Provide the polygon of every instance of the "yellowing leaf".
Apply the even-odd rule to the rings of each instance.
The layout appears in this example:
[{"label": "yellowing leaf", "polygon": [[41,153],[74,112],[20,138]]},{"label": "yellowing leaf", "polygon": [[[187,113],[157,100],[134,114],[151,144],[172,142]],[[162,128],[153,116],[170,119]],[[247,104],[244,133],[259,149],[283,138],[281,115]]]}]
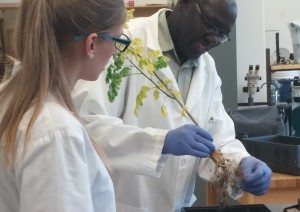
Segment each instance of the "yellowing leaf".
[{"label": "yellowing leaf", "polygon": [[181,97],[181,94],[178,90],[172,89],[171,91],[174,96],[178,99],[182,98]]},{"label": "yellowing leaf", "polygon": [[127,13],[127,18],[126,16],[127,20],[128,20],[132,19],[134,15],[135,9],[131,9],[126,11]]},{"label": "yellowing leaf", "polygon": [[156,50],[153,50],[148,52],[148,57],[151,62],[154,62],[158,56],[159,57],[161,55],[160,51]]},{"label": "yellowing leaf", "polygon": [[153,64],[149,63],[148,63],[146,67],[147,71],[149,75],[153,75],[155,71],[155,68]]},{"label": "yellowing leaf", "polygon": [[147,58],[143,57],[139,59],[139,68],[143,69],[148,65],[148,61]]},{"label": "yellowing leaf", "polygon": [[171,79],[167,78],[166,78],[163,80],[165,84],[173,83],[173,81]]},{"label": "yellowing leaf", "polygon": [[187,117],[187,113],[188,109],[186,106],[184,106],[181,111],[181,115],[184,117]]},{"label": "yellowing leaf", "polygon": [[135,9],[129,9],[131,10],[127,10],[126,13],[126,21],[123,26],[126,30],[127,29],[129,28],[128,24],[129,20],[133,18]]},{"label": "yellowing leaf", "polygon": [[168,114],[167,110],[164,104],[163,106],[162,104],[161,108],[160,113],[162,117],[166,117]]},{"label": "yellowing leaf", "polygon": [[158,88],[163,89],[164,87],[163,83],[159,81],[157,84]]},{"label": "yellowing leaf", "polygon": [[143,51],[144,47],[143,49],[143,44],[142,40],[138,38],[134,38],[131,43],[129,47],[128,46],[128,51],[126,51],[127,53],[135,55],[141,55]]},{"label": "yellowing leaf", "polygon": [[123,28],[128,29],[129,27],[128,23],[126,21],[123,26]]},{"label": "yellowing leaf", "polygon": [[150,87],[146,86],[143,86],[140,90],[140,91],[136,98],[136,104],[135,106],[134,113],[137,117],[138,110],[142,105],[143,107],[144,102],[143,102],[146,97],[147,99],[147,92],[151,91],[150,90]]}]

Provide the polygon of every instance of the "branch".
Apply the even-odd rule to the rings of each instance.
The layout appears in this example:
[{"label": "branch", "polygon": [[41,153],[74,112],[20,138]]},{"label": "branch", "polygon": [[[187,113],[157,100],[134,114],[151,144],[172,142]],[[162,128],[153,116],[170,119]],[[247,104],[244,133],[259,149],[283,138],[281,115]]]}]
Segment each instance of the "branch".
[{"label": "branch", "polygon": [[[139,67],[132,62],[131,59],[130,60],[126,53],[124,54],[125,56],[132,65],[139,71],[140,71],[140,73],[144,76],[151,82],[156,86],[154,87],[156,87],[167,96],[172,99],[174,99],[174,97],[170,95],[159,87],[155,82],[142,71],[141,71]],[[139,55],[138,55],[139,57],[141,56]]]}]

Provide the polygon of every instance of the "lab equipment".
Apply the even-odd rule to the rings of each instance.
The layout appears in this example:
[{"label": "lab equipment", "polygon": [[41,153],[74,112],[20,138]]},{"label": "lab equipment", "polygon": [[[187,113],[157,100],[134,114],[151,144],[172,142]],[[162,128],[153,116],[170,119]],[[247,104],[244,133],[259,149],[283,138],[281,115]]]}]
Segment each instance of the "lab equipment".
[{"label": "lab equipment", "polygon": [[292,112],[292,119],[293,131],[293,135],[299,137],[300,137],[300,121],[299,123],[300,117],[300,106],[296,107]]},{"label": "lab equipment", "polygon": [[277,80],[272,80],[271,83],[270,87],[271,89],[271,105],[277,105],[281,100],[280,89],[280,85]]},{"label": "lab equipment", "polygon": [[283,135],[290,135],[289,124],[289,120],[288,111],[290,110],[290,106],[287,104],[278,105],[274,106],[260,106],[242,107],[237,110],[232,110],[228,113],[234,123],[236,135],[236,138],[241,139],[245,137],[254,137],[272,135],[280,134]]},{"label": "lab equipment", "polygon": [[296,136],[300,136],[300,98],[300,81],[299,76],[296,76],[291,84],[292,90],[291,94],[292,98],[292,123],[294,132],[293,135]]},{"label": "lab equipment", "polygon": [[300,63],[300,20],[294,20],[296,21],[288,22],[288,26],[290,30],[292,43],[293,44],[294,56],[294,63]]},{"label": "lab equipment", "polygon": [[300,151],[300,138],[298,137],[277,135],[272,135],[270,136],[265,136],[244,138],[242,141],[246,148],[249,153],[253,156],[263,161],[269,165],[274,172],[284,173],[294,175],[300,176],[300,157],[299,159]]},{"label": "lab equipment", "polygon": [[255,72],[253,69],[253,65],[249,65],[249,70],[245,78],[246,81],[247,79],[247,87],[244,87],[242,91],[248,93],[249,97],[248,98],[248,104],[249,106],[253,106],[254,105],[254,101],[253,97],[256,92],[259,92],[258,80],[261,80],[261,76],[259,74],[259,70],[260,66],[258,65],[255,66]]},{"label": "lab equipment", "polygon": [[277,71],[271,74],[271,99],[272,105],[277,105],[278,103],[280,104],[285,102],[290,103],[292,102],[291,93],[292,93],[291,82],[293,82],[295,76],[299,76],[300,75],[300,71],[297,71],[294,70],[290,71]]},{"label": "lab equipment", "polygon": [[276,38],[276,63],[279,64],[280,62],[280,57],[279,42],[279,33],[278,32],[275,34]]},{"label": "lab equipment", "polygon": [[295,108],[300,106],[300,81],[299,76],[295,76],[293,81],[291,82],[292,94],[291,92],[292,102],[292,109],[296,109]]}]

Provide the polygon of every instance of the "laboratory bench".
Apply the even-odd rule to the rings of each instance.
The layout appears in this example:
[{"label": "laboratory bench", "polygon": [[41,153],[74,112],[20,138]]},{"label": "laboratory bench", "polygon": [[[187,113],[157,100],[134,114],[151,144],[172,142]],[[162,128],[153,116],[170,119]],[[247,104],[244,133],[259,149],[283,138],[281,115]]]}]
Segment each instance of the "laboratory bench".
[{"label": "laboratory bench", "polygon": [[[261,204],[280,205],[287,204],[291,205],[297,202],[297,199],[300,198],[300,176],[289,175],[280,173],[273,173],[270,187],[269,191],[266,195],[260,196],[255,196],[249,193],[246,193],[237,201],[241,204]],[[206,205],[208,206],[217,205],[217,198],[216,193],[213,189],[211,184],[207,182],[206,187]]]}]

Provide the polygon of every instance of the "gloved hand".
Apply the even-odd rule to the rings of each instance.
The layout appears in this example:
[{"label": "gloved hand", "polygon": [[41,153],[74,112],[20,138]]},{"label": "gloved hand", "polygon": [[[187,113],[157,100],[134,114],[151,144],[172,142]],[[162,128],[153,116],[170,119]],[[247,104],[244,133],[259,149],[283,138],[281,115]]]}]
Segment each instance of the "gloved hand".
[{"label": "gloved hand", "polygon": [[162,151],[162,154],[170,154],[179,156],[180,155],[190,155],[201,158],[208,157],[212,152],[215,148],[212,142],[213,140],[211,136],[208,132],[201,128],[197,126],[193,125],[185,125],[178,128],[171,130],[167,133]]},{"label": "gloved hand", "polygon": [[255,158],[255,157],[250,156],[245,158],[240,162],[240,166],[242,173],[243,178],[242,181],[242,189],[247,192],[251,193],[258,196],[266,194],[269,188],[271,180],[272,172],[270,168],[263,162]]}]

